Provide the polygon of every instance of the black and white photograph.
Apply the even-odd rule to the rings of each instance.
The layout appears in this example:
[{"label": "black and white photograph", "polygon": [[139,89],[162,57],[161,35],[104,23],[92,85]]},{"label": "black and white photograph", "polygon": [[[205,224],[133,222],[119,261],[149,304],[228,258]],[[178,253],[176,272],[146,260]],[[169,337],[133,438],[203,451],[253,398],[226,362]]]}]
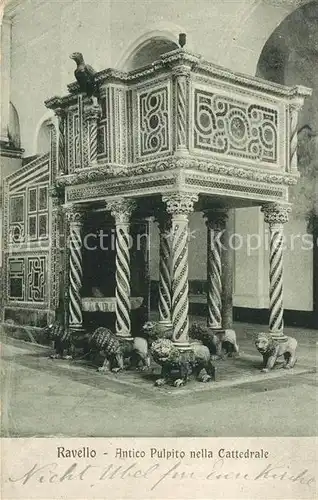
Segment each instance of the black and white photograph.
[{"label": "black and white photograph", "polygon": [[[313,438],[317,435],[318,266],[318,1],[290,0],[8,0],[1,3],[1,33],[0,306],[1,312],[2,438],[133,438]],[[219,459],[265,458],[262,445],[250,445],[242,439],[240,448],[223,446],[214,452]],[[136,447],[116,447],[117,459],[135,459]],[[72,458],[72,450],[61,444],[57,458]],[[153,459],[167,459],[168,448],[157,447]],[[82,447],[83,458],[91,458],[92,448]],[[302,498],[315,498],[314,488]],[[204,449],[201,458],[209,459],[209,450]],[[292,488],[282,498],[292,498]]]}]

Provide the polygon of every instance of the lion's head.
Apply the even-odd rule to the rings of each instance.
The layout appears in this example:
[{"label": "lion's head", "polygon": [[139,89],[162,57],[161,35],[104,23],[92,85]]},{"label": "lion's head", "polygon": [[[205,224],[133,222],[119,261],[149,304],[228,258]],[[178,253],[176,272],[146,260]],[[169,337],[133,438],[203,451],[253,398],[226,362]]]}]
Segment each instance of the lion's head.
[{"label": "lion's head", "polygon": [[255,345],[258,351],[262,354],[268,353],[272,351],[275,347],[275,343],[270,333],[262,332],[257,335],[255,342]]},{"label": "lion's head", "polygon": [[172,336],[172,331],[171,327],[165,325],[158,322],[147,321],[142,327],[143,335],[148,338],[152,340],[163,338],[171,338]]},{"label": "lion's head", "polygon": [[155,340],[153,343],[150,350],[155,362],[159,364],[172,363],[177,363],[180,358],[180,354],[178,349],[176,348],[171,340],[163,338]]}]

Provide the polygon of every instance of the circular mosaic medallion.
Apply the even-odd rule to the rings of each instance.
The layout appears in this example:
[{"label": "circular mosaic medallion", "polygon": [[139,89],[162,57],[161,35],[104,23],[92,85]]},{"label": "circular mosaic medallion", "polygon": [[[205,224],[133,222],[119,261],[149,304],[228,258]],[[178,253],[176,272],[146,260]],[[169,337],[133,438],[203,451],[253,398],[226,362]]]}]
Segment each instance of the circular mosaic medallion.
[{"label": "circular mosaic medallion", "polygon": [[223,129],[224,127],[224,121],[220,119],[217,121],[217,124],[218,128]]},{"label": "circular mosaic medallion", "polygon": [[265,141],[270,144],[273,142],[273,132],[271,128],[267,127],[266,126],[263,133]]},{"label": "circular mosaic medallion", "polygon": [[153,96],[152,96],[150,100],[150,104],[153,108],[154,107],[157,105],[157,97]]},{"label": "circular mosaic medallion", "polygon": [[155,148],[158,146],[158,138],[156,137],[152,137],[151,141],[151,145],[154,149]]},{"label": "circular mosaic medallion", "polygon": [[230,126],[230,131],[233,137],[238,140],[242,140],[243,139],[245,135],[246,129],[244,122],[240,117],[236,116],[232,119]]},{"label": "circular mosaic medallion", "polygon": [[149,124],[152,129],[156,129],[158,127],[159,121],[158,116],[156,115],[152,115],[149,121]]},{"label": "circular mosaic medallion", "polygon": [[201,112],[199,118],[200,124],[202,127],[203,128],[208,128],[210,125],[210,118],[209,114],[205,112]]}]

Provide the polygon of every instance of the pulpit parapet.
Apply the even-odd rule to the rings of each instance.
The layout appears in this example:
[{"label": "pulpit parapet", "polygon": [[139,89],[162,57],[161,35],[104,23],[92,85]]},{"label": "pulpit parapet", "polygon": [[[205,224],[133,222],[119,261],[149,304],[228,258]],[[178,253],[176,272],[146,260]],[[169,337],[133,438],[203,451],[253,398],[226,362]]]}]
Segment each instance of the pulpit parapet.
[{"label": "pulpit parapet", "polygon": [[[77,82],[68,86],[70,94],[63,97],[55,97],[45,102],[46,106],[54,110],[60,117],[59,136],[59,163],[58,184],[67,186],[87,184],[115,178],[123,178],[134,179],[152,174],[160,176],[164,172],[189,171],[186,181],[200,191],[206,179],[228,179],[227,190],[231,183],[249,183],[252,187],[250,197],[256,197],[257,185],[270,185],[272,190],[265,199],[288,199],[288,186],[297,183],[297,129],[298,113],[306,96],[311,95],[311,90],[303,86],[287,87],[257,78],[235,73],[205,61],[200,57],[181,48],[165,54],[148,66],[128,72],[111,69],[101,71],[95,76],[99,89],[98,107],[86,96],[80,93]],[[223,185],[215,186],[211,184],[211,189],[223,189]]]}]

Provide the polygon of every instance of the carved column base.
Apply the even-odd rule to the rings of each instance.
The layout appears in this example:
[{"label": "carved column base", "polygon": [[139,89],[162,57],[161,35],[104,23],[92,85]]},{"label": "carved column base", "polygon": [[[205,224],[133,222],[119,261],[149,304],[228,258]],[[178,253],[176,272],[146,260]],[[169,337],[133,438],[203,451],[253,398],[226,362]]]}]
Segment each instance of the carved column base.
[{"label": "carved column base", "polygon": [[77,337],[82,335],[86,333],[86,331],[83,325],[69,325],[69,332],[71,333],[72,337]]},{"label": "carved column base", "polygon": [[164,319],[163,320],[159,320],[159,324],[162,325],[162,326],[168,328],[166,329],[172,328],[172,322],[168,320]]},{"label": "carved column base", "polygon": [[173,342],[173,345],[181,352],[179,353],[183,353],[190,352],[192,349],[192,347],[190,343],[183,342],[185,343],[177,342]]},{"label": "carved column base", "polygon": [[286,342],[287,338],[287,336],[282,332],[275,332],[269,331],[270,334],[273,340],[277,342]]}]

